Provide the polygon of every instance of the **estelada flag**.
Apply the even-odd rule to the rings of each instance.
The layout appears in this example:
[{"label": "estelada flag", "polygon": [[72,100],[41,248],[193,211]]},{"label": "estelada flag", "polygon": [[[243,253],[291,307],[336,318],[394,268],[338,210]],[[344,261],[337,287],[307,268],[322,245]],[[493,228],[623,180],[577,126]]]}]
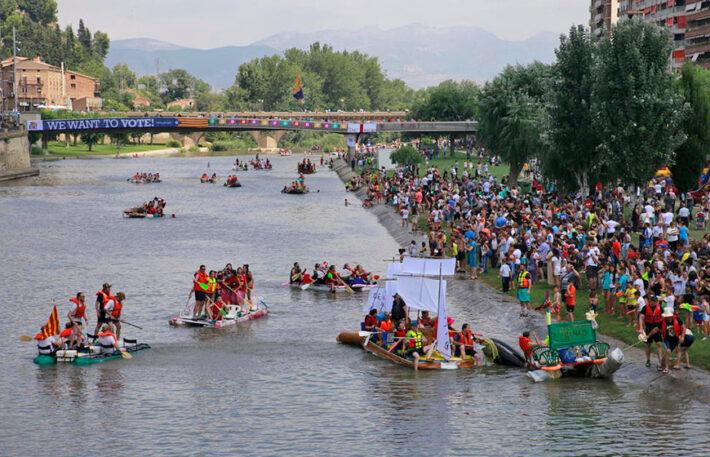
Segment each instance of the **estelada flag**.
[{"label": "estelada flag", "polygon": [[295,99],[301,101],[303,101],[304,97],[301,75],[297,73],[294,85],[292,90],[292,94]]},{"label": "estelada flag", "polygon": [[50,336],[58,335],[60,332],[59,324],[58,313],[56,305],[54,305],[52,312],[46,325],[42,326],[42,335],[46,338]]}]

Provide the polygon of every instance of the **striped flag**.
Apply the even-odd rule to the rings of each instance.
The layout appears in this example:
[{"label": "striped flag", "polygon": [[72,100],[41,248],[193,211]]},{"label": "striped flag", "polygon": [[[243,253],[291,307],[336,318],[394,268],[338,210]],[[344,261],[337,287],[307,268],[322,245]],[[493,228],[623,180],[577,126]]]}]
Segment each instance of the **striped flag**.
[{"label": "striped flag", "polygon": [[297,73],[294,85],[292,90],[292,94],[294,98],[302,103],[304,99],[303,87],[302,82],[301,75]]},{"label": "striped flag", "polygon": [[48,338],[50,336],[54,336],[60,334],[60,325],[58,317],[58,313],[56,305],[54,305],[52,312],[46,325],[42,326],[42,334],[44,338]]}]

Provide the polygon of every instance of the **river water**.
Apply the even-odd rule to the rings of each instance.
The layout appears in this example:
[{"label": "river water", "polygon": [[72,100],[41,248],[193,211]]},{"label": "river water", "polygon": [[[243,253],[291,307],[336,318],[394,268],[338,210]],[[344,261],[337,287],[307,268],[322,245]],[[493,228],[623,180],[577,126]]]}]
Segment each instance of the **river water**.
[{"label": "river water", "polygon": [[[399,246],[372,214],[355,205],[344,207],[345,192],[335,173],[323,169],[306,180],[313,194],[287,197],[278,191],[294,177],[297,157],[275,158],[273,172],[239,172],[244,187],[235,190],[197,182],[208,165],[221,176],[229,173],[232,158],[199,158],[70,160],[42,163],[42,177],[0,186],[0,261],[5,271],[0,296],[3,313],[0,323],[0,406],[0,456],[41,455],[287,455],[551,455],[707,455],[709,447],[710,407],[689,389],[651,383],[622,368],[613,381],[567,381],[533,384],[517,370],[494,367],[471,371],[415,373],[335,342],[339,330],[357,328],[363,296],[331,296],[282,287],[294,260],[305,266],[324,259],[334,263],[360,262],[379,273]],[[64,323],[70,296],[80,290],[87,292],[87,302],[106,280],[127,294],[124,317],[144,330],[124,329],[125,334],[153,345],[129,361],[117,361],[86,367],[65,366],[39,367],[33,364],[34,344],[19,342],[19,334],[33,335],[46,320],[55,300]],[[226,263],[249,263],[255,274],[257,291],[272,308],[269,316],[240,327],[216,331],[169,328],[168,318],[184,306],[191,284],[191,275],[200,263],[219,269]],[[494,294],[482,292],[449,306],[458,323],[473,320],[482,331],[501,332],[491,315],[502,309]],[[176,219],[124,220],[120,210],[156,196],[164,197]],[[157,185],[130,185],[125,179],[138,171],[159,171],[165,182]]]}]

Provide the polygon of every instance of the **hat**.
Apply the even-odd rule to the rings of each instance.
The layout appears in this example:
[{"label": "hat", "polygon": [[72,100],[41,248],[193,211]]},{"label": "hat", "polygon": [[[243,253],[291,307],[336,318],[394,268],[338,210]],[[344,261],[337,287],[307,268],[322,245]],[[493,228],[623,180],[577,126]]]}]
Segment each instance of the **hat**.
[{"label": "hat", "polygon": [[664,309],[662,316],[664,318],[674,317],[674,312],[672,307],[668,307]]},{"label": "hat", "polygon": [[588,232],[588,236],[592,238],[596,238],[597,236],[597,232],[593,230],[591,230]]},{"label": "hat", "polygon": [[447,325],[452,325],[455,321],[452,317],[448,316],[447,317]]}]

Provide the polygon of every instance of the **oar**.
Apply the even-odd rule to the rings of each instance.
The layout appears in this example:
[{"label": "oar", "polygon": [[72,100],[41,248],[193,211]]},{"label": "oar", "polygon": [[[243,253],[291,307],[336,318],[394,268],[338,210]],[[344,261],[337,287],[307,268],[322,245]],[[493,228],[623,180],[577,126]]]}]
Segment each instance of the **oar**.
[{"label": "oar", "polygon": [[188,308],[190,300],[194,292],[194,289],[191,289],[186,302],[184,309],[185,312],[192,312],[192,310]]},{"label": "oar", "polygon": [[20,335],[19,339],[23,342],[29,342],[33,340],[34,338],[30,336],[26,335]]},{"label": "oar", "polygon": [[304,291],[308,289],[312,284],[313,283],[306,283],[308,284],[304,284],[300,286],[301,290],[305,290]]},{"label": "oar", "polygon": [[143,328],[134,324],[128,322],[124,320],[119,320],[119,322],[126,324],[133,327],[137,328],[141,330],[143,330]]},{"label": "oar", "polygon": [[122,358],[128,360],[132,359],[133,357],[131,354],[124,350],[123,349],[120,353]]},{"label": "oar", "polygon": [[345,288],[345,289],[349,294],[353,294],[354,292],[350,286],[348,285],[338,276],[338,278],[340,282]]}]

